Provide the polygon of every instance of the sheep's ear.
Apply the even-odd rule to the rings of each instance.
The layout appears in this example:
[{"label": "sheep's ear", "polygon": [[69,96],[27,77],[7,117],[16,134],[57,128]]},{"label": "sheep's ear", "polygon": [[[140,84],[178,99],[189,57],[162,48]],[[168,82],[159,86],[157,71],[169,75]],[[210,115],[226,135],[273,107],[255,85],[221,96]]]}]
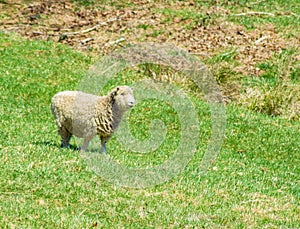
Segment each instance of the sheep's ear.
[{"label": "sheep's ear", "polygon": [[113,97],[117,95],[120,88],[118,87],[116,87],[116,88],[112,90],[112,95]]}]

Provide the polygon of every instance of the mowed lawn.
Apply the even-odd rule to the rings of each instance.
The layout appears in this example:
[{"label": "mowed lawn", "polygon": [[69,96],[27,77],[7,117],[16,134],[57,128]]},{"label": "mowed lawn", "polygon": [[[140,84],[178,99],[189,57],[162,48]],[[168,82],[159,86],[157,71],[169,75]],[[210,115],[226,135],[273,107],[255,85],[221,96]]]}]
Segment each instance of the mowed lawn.
[{"label": "mowed lawn", "polygon": [[[49,42],[26,40],[17,35],[0,33],[0,175],[0,228],[114,228],[118,227],[139,228],[299,228],[300,168],[299,122],[260,114],[232,105],[226,106],[227,126],[223,146],[216,161],[205,174],[201,174],[199,167],[211,134],[211,118],[208,104],[200,97],[188,93],[198,115],[200,132],[198,150],[183,172],[163,184],[143,189],[120,187],[89,170],[85,161],[76,150],[60,148],[60,141],[50,109],[50,102],[53,95],[59,91],[76,89],[95,60],[66,46]],[[140,167],[163,162],[164,154],[170,156],[175,146],[165,147],[165,152],[140,155],[120,149],[123,148],[114,137],[107,145],[112,158],[129,166],[135,166],[135,159]],[[132,110],[131,124],[136,132],[143,135],[144,128],[140,126],[139,113],[146,110],[138,106]],[[125,72],[116,76],[115,83],[131,83],[136,76]],[[157,119],[161,113],[162,120],[168,120],[164,113],[165,108],[155,105],[156,112],[150,113],[148,117]],[[178,120],[174,119],[175,125],[179,125]],[[77,145],[73,138],[72,144]]]}]

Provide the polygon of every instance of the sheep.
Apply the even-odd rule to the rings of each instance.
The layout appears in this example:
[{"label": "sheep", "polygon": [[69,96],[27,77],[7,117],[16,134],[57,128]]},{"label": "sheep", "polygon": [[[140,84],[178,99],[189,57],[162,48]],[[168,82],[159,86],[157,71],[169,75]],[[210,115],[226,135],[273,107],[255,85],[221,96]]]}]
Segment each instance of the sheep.
[{"label": "sheep", "polygon": [[125,112],[134,106],[135,102],[132,89],[128,86],[118,86],[112,90],[105,96],[98,96],[78,91],[65,91],[55,94],[52,99],[51,106],[51,110],[58,128],[58,132],[62,139],[61,147],[69,147],[70,139],[72,135],[85,139],[80,150],[85,151],[87,150],[89,143],[96,135],[100,136],[101,143],[100,152],[107,153],[106,148],[106,144],[118,127]]}]

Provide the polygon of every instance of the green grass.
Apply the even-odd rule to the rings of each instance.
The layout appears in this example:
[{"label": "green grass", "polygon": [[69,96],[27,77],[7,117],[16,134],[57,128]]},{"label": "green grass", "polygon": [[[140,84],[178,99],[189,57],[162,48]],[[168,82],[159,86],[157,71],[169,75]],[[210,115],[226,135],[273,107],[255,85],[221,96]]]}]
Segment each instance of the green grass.
[{"label": "green grass", "polygon": [[[274,1],[270,0],[256,1],[246,1],[248,0],[240,1],[229,1],[225,0],[217,1],[197,1],[197,6],[216,6],[224,8],[230,10],[231,14],[227,15],[229,19],[248,28],[253,28],[253,26],[258,25],[262,23],[273,23],[283,29],[286,26],[295,28],[299,26],[300,20],[299,15],[300,9],[300,5],[299,1],[295,0],[284,1],[280,0]],[[245,12],[259,12],[272,13],[276,16],[272,17],[268,15],[262,15],[258,17],[249,15],[240,16],[236,17],[234,14],[242,13]]]},{"label": "green grass", "polygon": [[[300,7],[299,1],[295,0],[285,1],[272,1],[266,0],[268,1],[263,1],[251,4],[251,3],[247,1],[243,4],[240,5],[237,3],[230,6],[224,6],[227,8],[231,9],[233,15],[229,15],[229,19],[232,21],[242,25],[249,29],[253,29],[256,26],[263,24],[273,24],[277,28],[278,32],[286,32],[286,30],[292,30],[296,29],[299,31],[300,19],[299,17]],[[243,16],[235,16],[234,13],[238,14],[245,12],[260,12],[271,13],[275,16],[266,15],[256,16],[247,15]]]},{"label": "green grass", "polygon": [[[299,228],[300,169],[299,122],[259,114],[229,104],[227,108],[227,128],[225,142],[216,162],[205,175],[199,176],[199,166],[209,140],[211,129],[211,119],[208,105],[192,93],[188,94],[198,113],[200,130],[199,145],[193,158],[183,172],[164,184],[144,189],[123,188],[114,185],[88,169],[86,163],[77,151],[59,148],[60,140],[49,107],[52,96],[59,91],[76,89],[89,68],[93,63],[92,59],[65,46],[49,42],[29,41],[14,35],[0,33],[0,121],[1,125],[0,154],[0,228],[57,228],[128,227],[135,228],[168,227],[241,228]],[[144,167],[163,162],[175,149],[179,125],[175,112],[168,106],[149,101],[134,108],[131,113],[133,135],[142,139],[149,136],[147,123],[156,118],[161,118],[165,123],[169,135],[161,149],[152,154],[140,155],[123,150],[115,137],[107,144],[111,157],[127,166]],[[131,83],[143,78],[144,70],[138,71],[127,69],[109,84],[109,87],[121,83]],[[72,144],[76,144],[73,138]]]}]

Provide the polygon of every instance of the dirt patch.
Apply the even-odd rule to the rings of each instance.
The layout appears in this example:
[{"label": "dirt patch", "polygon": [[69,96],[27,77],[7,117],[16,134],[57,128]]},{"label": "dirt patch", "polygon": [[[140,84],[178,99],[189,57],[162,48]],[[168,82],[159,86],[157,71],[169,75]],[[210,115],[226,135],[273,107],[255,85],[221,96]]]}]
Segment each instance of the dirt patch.
[{"label": "dirt patch", "polygon": [[286,39],[276,32],[272,24],[259,26],[253,30],[248,30],[242,26],[227,22],[224,16],[232,14],[229,10],[214,6],[198,9],[202,16],[195,19],[178,15],[162,13],[166,10],[179,10],[183,8],[188,12],[195,7],[194,2],[181,2],[165,5],[155,5],[149,1],[136,1],[124,8],[118,8],[118,6],[100,5],[96,7],[82,7],[69,1],[57,1],[32,1],[28,4],[21,1],[5,1],[0,4],[1,16],[0,29],[19,33],[26,37],[53,41],[67,44],[81,51],[87,51],[99,54],[105,54],[124,44],[143,41],[161,42],[170,42],[191,52],[203,59],[210,58],[216,54],[228,49],[234,49],[237,54],[234,58],[240,63],[234,70],[244,75],[259,75],[262,71],[257,68],[256,64],[272,57],[276,53],[291,46],[300,47],[300,38]]},{"label": "dirt patch", "polygon": [[[110,1],[111,5],[98,3],[94,5],[84,6],[79,5],[77,0],[62,1],[30,0],[25,1],[17,0],[0,0],[0,31],[12,31],[30,39],[48,40],[69,45],[79,51],[98,56],[107,54],[120,47],[130,43],[140,42],[171,43],[188,51],[207,64],[220,85],[225,102],[233,101],[240,105],[245,106],[253,110],[271,115],[281,115],[290,119],[300,119],[298,84],[294,84],[293,80],[299,73],[299,63],[300,59],[299,50],[288,57],[284,57],[285,50],[296,49],[300,46],[300,36],[296,36],[297,31],[284,28],[282,32],[271,23],[257,24],[251,29],[247,29],[240,23],[233,23],[229,20],[235,13],[216,4],[204,6],[197,5],[192,1],[158,1],[138,0],[129,2],[123,1]],[[279,82],[275,85],[243,85],[243,82],[248,81],[247,75],[249,80],[263,78],[268,74]],[[256,17],[255,20],[261,17],[275,17],[281,15],[288,17],[300,17],[290,12],[264,13],[260,14],[252,13],[246,17]],[[174,76],[166,74],[165,80],[170,81]],[[264,66],[271,68],[273,72],[269,72]],[[287,36],[288,32],[292,32],[291,36]],[[285,76],[293,71],[293,75]],[[283,53],[282,57],[277,59]]]}]

